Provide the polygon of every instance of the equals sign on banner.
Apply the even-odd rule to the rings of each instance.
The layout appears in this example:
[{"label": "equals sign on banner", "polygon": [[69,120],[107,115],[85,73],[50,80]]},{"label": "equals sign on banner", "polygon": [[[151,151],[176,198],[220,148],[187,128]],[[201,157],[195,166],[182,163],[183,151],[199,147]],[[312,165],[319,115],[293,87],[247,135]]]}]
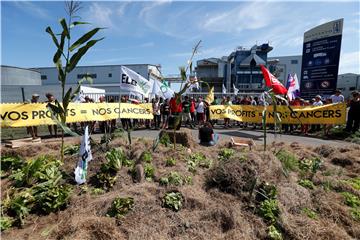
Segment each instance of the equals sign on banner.
[{"label": "equals sign on banner", "polygon": [[81,110],[80,113],[82,114],[86,114],[87,112],[87,110]]}]

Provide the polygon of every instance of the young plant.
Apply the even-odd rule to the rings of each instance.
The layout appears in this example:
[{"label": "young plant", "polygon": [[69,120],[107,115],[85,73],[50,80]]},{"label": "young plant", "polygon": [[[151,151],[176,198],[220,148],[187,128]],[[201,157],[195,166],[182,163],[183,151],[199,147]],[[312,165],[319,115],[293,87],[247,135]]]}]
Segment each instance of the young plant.
[{"label": "young plant", "polygon": [[290,171],[295,171],[298,169],[299,161],[297,157],[293,154],[287,151],[282,149],[276,155],[276,156],[280,161],[282,165],[285,174],[287,177]]},{"label": "young plant", "polygon": [[278,201],[275,199],[269,199],[261,202],[260,205],[259,211],[261,216],[266,220],[270,222],[271,224],[275,224],[280,213],[280,211],[278,205]]},{"label": "young plant", "polygon": [[[76,96],[79,93],[81,82],[78,83],[78,87],[73,91],[71,86],[65,94],[65,89],[68,75],[71,73],[78,63],[90,48],[103,39],[104,38],[97,39],[93,39],[94,35],[103,28],[95,28],[86,33],[74,42],[72,40],[72,31],[80,25],[87,24],[86,22],[74,21],[76,17],[75,15],[80,9],[80,3],[72,1],[66,3],[66,8],[68,16],[68,22],[64,18],[60,19],[60,25],[62,29],[60,34],[55,34],[50,26],[46,27],[46,31],[51,37],[53,42],[57,49],[53,57],[53,61],[58,71],[58,77],[62,90],[62,104],[56,99],[54,104],[50,103],[48,105],[54,115],[54,119],[62,128],[67,133],[72,133],[70,129],[66,126],[66,122],[69,104]],[[61,155],[61,160],[63,163],[64,157],[64,133],[62,134]]]},{"label": "young plant", "polygon": [[268,228],[268,235],[269,239],[274,240],[282,240],[283,238],[281,233],[274,225],[270,225]]},{"label": "young plant", "polygon": [[176,159],[172,157],[167,159],[165,164],[167,165],[165,166],[175,166],[176,164]]},{"label": "young plant", "polygon": [[55,212],[65,207],[68,203],[70,195],[71,195],[72,189],[69,185],[57,185],[53,184],[45,188],[41,186],[39,186],[35,187],[35,193],[34,193],[36,204],[37,209],[38,209],[42,212],[46,213]]},{"label": "young plant", "polygon": [[131,197],[121,198],[123,197],[118,197],[114,199],[111,206],[108,211],[107,216],[119,218],[124,216],[125,215],[130,211],[134,209],[134,199]]},{"label": "young plant", "polygon": [[154,177],[155,173],[155,169],[153,165],[150,163],[145,163],[144,168],[144,172],[146,180],[151,181]]},{"label": "young plant", "polygon": [[3,215],[1,215],[0,218],[0,228],[1,232],[6,230],[10,228],[11,228],[12,225],[14,220],[10,217]]},{"label": "young plant", "polygon": [[350,214],[352,218],[356,221],[360,222],[360,208],[353,208],[350,210]]},{"label": "young plant", "polygon": [[218,155],[219,160],[223,161],[228,160],[234,155],[235,151],[233,149],[223,148],[219,153],[219,157]]},{"label": "young plant", "polygon": [[119,171],[121,169],[122,163],[123,162],[125,161],[126,157],[121,148],[112,149],[108,152],[107,152],[105,156],[108,161],[108,162],[106,166],[110,169],[108,170],[116,172]]},{"label": "young plant", "polygon": [[315,186],[312,181],[311,181],[307,179],[302,179],[298,181],[298,184],[303,187],[306,188],[311,189],[311,190],[315,188]]},{"label": "young plant", "polygon": [[80,149],[80,145],[66,145],[64,148],[64,153],[65,155],[69,155],[71,156],[79,154]]},{"label": "young plant", "polygon": [[166,193],[162,200],[163,202],[163,206],[170,209],[174,211],[179,211],[182,207],[183,197],[181,193],[179,192],[170,192]]},{"label": "young plant", "polygon": [[166,133],[164,133],[161,137],[159,141],[160,143],[161,144],[165,146],[166,147],[168,147],[171,143],[171,141],[169,135]]},{"label": "young plant", "polygon": [[352,178],[345,180],[341,181],[349,185],[353,188],[357,190],[360,190],[360,177],[355,177],[357,178]]},{"label": "young plant", "polygon": [[5,156],[1,156],[1,170],[4,171],[15,170],[20,168],[23,166],[24,162],[19,156],[11,156],[3,155]]},{"label": "young plant", "polygon": [[303,207],[302,212],[308,216],[308,217],[312,219],[316,219],[317,217],[317,213],[314,211],[308,208],[304,208]]},{"label": "young plant", "polygon": [[349,206],[353,208],[355,208],[360,207],[360,201],[359,197],[358,197],[355,195],[351,193],[347,192],[342,192],[341,194],[344,198],[344,203]]},{"label": "young plant", "polygon": [[98,196],[96,195],[101,195],[105,193],[105,191],[103,189],[99,188],[94,188],[91,192],[91,194],[95,195]]},{"label": "young plant", "polygon": [[169,184],[176,185],[174,186],[179,186],[183,185],[183,177],[177,172],[170,172],[168,176],[168,177]]},{"label": "young plant", "polygon": [[149,151],[145,151],[142,153],[141,160],[146,163],[151,163],[152,161],[152,155]]}]

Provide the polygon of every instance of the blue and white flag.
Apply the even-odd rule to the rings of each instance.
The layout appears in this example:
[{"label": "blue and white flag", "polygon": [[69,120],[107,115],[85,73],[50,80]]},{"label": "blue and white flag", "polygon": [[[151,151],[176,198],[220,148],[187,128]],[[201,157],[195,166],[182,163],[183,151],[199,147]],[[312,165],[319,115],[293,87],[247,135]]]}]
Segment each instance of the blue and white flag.
[{"label": "blue and white flag", "polygon": [[234,95],[237,95],[239,91],[238,87],[237,89],[234,83],[233,85],[234,93]]},{"label": "blue and white flag", "polygon": [[222,84],[222,94],[226,94],[227,92],[227,91],[224,84]]},{"label": "blue and white flag", "polygon": [[80,158],[74,172],[75,176],[75,180],[78,184],[82,184],[86,182],[87,171],[88,163],[92,160],[92,156],[90,142],[88,127],[89,126],[86,126],[80,147]]},{"label": "blue and white flag", "polygon": [[296,74],[295,73],[293,77],[291,74],[288,74],[287,82],[286,86],[288,90],[287,94],[289,101],[291,101],[297,97],[298,96],[299,96],[300,87],[299,84]]}]

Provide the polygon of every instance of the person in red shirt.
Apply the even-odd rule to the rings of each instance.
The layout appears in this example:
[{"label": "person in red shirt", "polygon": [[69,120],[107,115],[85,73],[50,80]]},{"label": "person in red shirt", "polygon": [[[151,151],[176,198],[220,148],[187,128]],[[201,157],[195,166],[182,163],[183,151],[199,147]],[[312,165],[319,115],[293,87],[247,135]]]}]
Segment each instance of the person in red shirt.
[{"label": "person in red shirt", "polygon": [[190,111],[192,122],[195,123],[195,113],[196,109],[195,108],[195,104],[196,104],[194,99],[192,96],[190,99]]},{"label": "person in red shirt", "polygon": [[[179,95],[180,100],[178,104],[176,100],[177,96],[176,94],[175,97],[171,98],[170,103],[169,101],[171,113],[169,120],[169,128],[176,128],[176,130],[179,130],[181,126],[181,116],[182,108],[181,99]],[[175,127],[174,124],[178,122],[178,123]]]}]

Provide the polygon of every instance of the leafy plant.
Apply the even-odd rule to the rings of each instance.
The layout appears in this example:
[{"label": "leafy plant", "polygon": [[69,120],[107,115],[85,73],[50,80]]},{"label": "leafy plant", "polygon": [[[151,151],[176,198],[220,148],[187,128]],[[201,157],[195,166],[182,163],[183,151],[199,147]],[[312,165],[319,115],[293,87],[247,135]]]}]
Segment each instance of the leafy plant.
[{"label": "leafy plant", "polygon": [[165,146],[166,147],[168,147],[171,143],[171,141],[169,135],[167,133],[163,133],[159,141],[160,143],[161,144]]},{"label": "leafy plant", "polygon": [[13,218],[3,215],[1,215],[0,218],[0,230],[3,231],[7,230],[8,229],[12,226],[14,220],[13,219]]},{"label": "leafy plant", "polygon": [[302,210],[304,214],[306,214],[309,218],[314,219],[318,218],[317,217],[317,213],[314,211],[308,208],[303,208]]},{"label": "leafy plant", "polygon": [[310,189],[314,189],[315,187],[315,186],[312,181],[311,181],[307,179],[302,179],[298,181],[298,184],[303,187],[306,188]]},{"label": "leafy plant", "polygon": [[167,192],[163,198],[163,206],[167,208],[171,209],[175,211],[179,211],[180,210],[182,206],[183,198],[182,194],[179,192]]},{"label": "leafy plant", "polygon": [[105,189],[109,189],[113,187],[117,179],[117,176],[109,172],[104,172],[102,171],[96,175],[97,183],[97,185],[103,187]]},{"label": "leafy plant", "polygon": [[270,225],[268,228],[268,237],[272,240],[282,240],[283,238],[281,233],[274,225]]},{"label": "leafy plant", "polygon": [[287,151],[282,149],[276,155],[276,156],[280,161],[282,164],[283,169],[286,176],[291,171],[295,171],[298,169],[299,161],[297,157],[293,154]]},{"label": "leafy plant", "polygon": [[360,190],[360,177],[355,177],[357,178],[352,178],[345,180],[343,180],[343,182],[349,185],[355,189],[358,190]]},{"label": "leafy plant", "polygon": [[99,188],[95,188],[90,192],[94,195],[100,195],[105,193],[105,191],[103,189]]},{"label": "leafy plant", "polygon": [[121,198],[123,197],[116,197],[112,203],[112,204],[108,211],[107,216],[111,217],[115,217],[117,218],[122,217],[128,213],[129,211],[133,210],[134,206],[134,199],[131,197]]},{"label": "leafy plant", "polygon": [[277,195],[277,189],[275,185],[270,184],[266,182],[263,182],[258,186],[256,200],[260,202],[265,200],[268,199],[275,199]]},{"label": "leafy plant", "polygon": [[148,181],[149,180],[153,179],[155,173],[155,169],[153,165],[150,163],[145,163],[144,167],[144,171],[145,177]]},{"label": "leafy plant", "polygon": [[171,184],[177,186],[183,185],[183,179],[181,175],[177,172],[170,172],[168,176],[169,184]]},{"label": "leafy plant", "polygon": [[165,162],[166,166],[175,166],[176,164],[176,159],[174,158],[170,158],[166,159],[166,164]]},{"label": "leafy plant", "polygon": [[146,163],[151,163],[152,161],[152,155],[149,151],[145,151],[142,153],[141,160]]},{"label": "leafy plant", "polygon": [[21,168],[24,162],[19,156],[11,156],[3,155],[5,156],[1,156],[1,169],[2,171],[15,170]]},{"label": "leafy plant", "polygon": [[34,200],[35,200],[30,189],[26,189],[22,191],[13,195],[9,202],[7,207],[9,212],[15,215],[16,216],[16,220],[21,224],[19,225],[23,225],[25,217],[29,214],[33,206]]},{"label": "leafy plant", "polygon": [[121,148],[114,148],[107,152],[105,156],[108,161],[107,164],[103,165],[104,168],[108,168],[103,171],[111,171],[116,172],[120,170],[122,165],[122,163],[126,157]]},{"label": "leafy plant", "polygon": [[164,186],[169,185],[169,179],[166,177],[161,177],[159,181],[160,185],[166,185]]},{"label": "leafy plant", "polygon": [[261,202],[260,205],[259,211],[261,216],[266,220],[273,224],[277,222],[276,221],[280,213],[280,211],[278,205],[278,201],[275,199],[268,199]]},{"label": "leafy plant", "polygon": [[360,208],[354,208],[350,210],[351,217],[356,221],[359,221],[360,223]]},{"label": "leafy plant", "polygon": [[192,154],[188,157],[187,162],[188,171],[195,173],[197,167],[208,168],[211,166],[212,162],[212,160],[211,159],[207,159],[204,154],[200,153],[195,153],[193,154]]},{"label": "leafy plant", "polygon": [[193,179],[192,176],[185,176],[184,179],[184,183],[190,185],[194,184],[193,183]]},{"label": "leafy plant", "polygon": [[223,160],[228,160],[234,155],[235,151],[232,149],[226,148],[224,148],[220,150],[218,158],[220,159],[218,160],[225,161]]},{"label": "leafy plant", "polygon": [[347,192],[342,192],[341,194],[344,198],[345,204],[353,208],[360,207],[360,201],[359,197],[358,197],[355,195],[351,193]]},{"label": "leafy plant", "polygon": [[[72,133],[70,129],[66,126],[66,122],[69,103],[76,97],[80,89],[81,82],[78,83],[78,86],[73,92],[71,86],[65,94],[65,90],[68,74],[70,74],[87,51],[104,38],[96,39],[92,39],[98,31],[103,28],[95,28],[86,33],[74,42],[72,42],[72,36],[71,34],[75,27],[80,25],[87,24],[86,22],[74,21],[76,12],[81,8],[78,2],[71,1],[67,3],[66,9],[68,14],[68,22],[63,18],[59,20],[62,30],[60,34],[55,34],[49,25],[46,29],[46,31],[50,36],[57,49],[53,57],[53,61],[56,66],[58,73],[58,77],[62,90],[62,104],[55,99],[55,103],[49,103],[48,106],[52,111],[56,118],[57,123],[61,126],[65,133]],[[62,134],[61,155],[61,160],[63,163],[64,157],[64,134]],[[65,64],[63,67],[63,61]],[[73,53],[76,49],[77,51]]]},{"label": "leafy plant", "polygon": [[67,205],[68,201],[72,191],[72,188],[68,185],[51,185],[45,188],[41,186],[36,186],[34,190],[35,190],[34,197],[35,195],[36,207],[44,213],[48,213],[57,211],[61,209]]},{"label": "leafy plant", "polygon": [[66,155],[70,155],[72,156],[78,154],[80,150],[80,145],[66,145],[64,148],[64,154]]}]

